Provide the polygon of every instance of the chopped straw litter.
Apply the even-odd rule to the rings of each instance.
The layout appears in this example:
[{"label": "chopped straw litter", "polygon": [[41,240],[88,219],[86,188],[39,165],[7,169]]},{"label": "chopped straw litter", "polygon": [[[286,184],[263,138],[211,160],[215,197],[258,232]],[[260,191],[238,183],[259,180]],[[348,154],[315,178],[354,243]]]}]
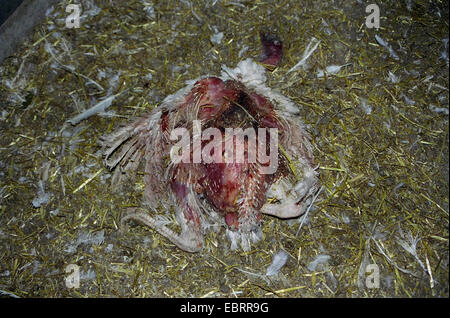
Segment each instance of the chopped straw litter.
[{"label": "chopped straw litter", "polygon": [[[365,2],[345,1],[240,1],[236,0],[160,1],[73,1],[63,0],[58,3],[13,56],[6,59],[0,68],[0,295],[7,297],[341,297],[449,297],[449,169],[448,1],[393,1],[380,3],[380,29],[367,28]],[[153,230],[131,223],[127,232],[120,232],[118,226],[121,216],[128,207],[141,207],[144,183],[141,173],[121,189],[110,189],[110,173],[103,165],[97,139],[157,106],[164,97],[185,86],[185,81],[207,74],[220,74],[221,64],[233,67],[242,59],[259,57],[259,30],[275,32],[284,42],[284,57],[280,67],[268,77],[268,84],[295,102],[311,135],[323,189],[306,216],[286,221],[267,216],[263,218],[264,239],[249,252],[231,251],[223,229],[208,233],[203,251],[194,255],[183,252]],[[65,28],[66,5],[80,2],[82,11],[80,29]],[[68,288],[66,270],[71,263],[79,267],[79,288]],[[168,216],[161,211],[160,221],[176,229],[175,215]]]}]

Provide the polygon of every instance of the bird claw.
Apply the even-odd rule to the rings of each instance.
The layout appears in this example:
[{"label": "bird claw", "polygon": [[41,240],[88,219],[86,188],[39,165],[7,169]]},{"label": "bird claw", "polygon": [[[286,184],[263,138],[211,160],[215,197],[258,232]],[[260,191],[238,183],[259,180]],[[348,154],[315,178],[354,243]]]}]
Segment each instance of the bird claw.
[{"label": "bird claw", "polygon": [[204,244],[203,237],[199,232],[187,227],[182,230],[181,235],[173,231],[166,226],[158,223],[153,217],[146,213],[140,212],[136,212],[135,213],[136,209],[129,209],[127,214],[121,219],[121,231],[126,230],[126,222],[130,220],[136,221],[141,223],[155,230],[162,235],[168,239],[174,244],[181,249],[188,252],[196,252],[200,251]]}]

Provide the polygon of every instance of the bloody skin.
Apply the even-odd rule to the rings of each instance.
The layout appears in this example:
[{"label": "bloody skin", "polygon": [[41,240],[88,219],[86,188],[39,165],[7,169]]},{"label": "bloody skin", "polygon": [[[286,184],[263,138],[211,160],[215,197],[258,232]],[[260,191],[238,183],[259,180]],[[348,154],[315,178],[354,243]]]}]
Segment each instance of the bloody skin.
[{"label": "bloody skin", "polygon": [[[258,166],[247,161],[243,163],[187,163],[174,165],[173,169],[169,174],[173,176],[170,182],[178,203],[184,207],[184,215],[187,220],[199,227],[199,219],[187,201],[187,181],[199,193],[203,194],[210,205],[225,217],[226,224],[235,231],[243,224],[258,227],[262,219],[260,210],[265,201],[265,194],[271,182],[281,176],[281,170],[274,175],[258,173]],[[278,122],[271,103],[266,98],[254,93],[250,94],[240,82],[229,80],[225,82],[215,77],[209,77],[195,83],[191,93],[187,96],[185,105],[192,105],[194,97],[200,93],[198,118],[203,120],[204,129],[214,127],[222,131],[222,149],[225,150],[224,132],[225,128],[235,128],[240,127],[244,129],[248,127],[282,128]],[[244,156],[247,157],[248,145],[245,140],[244,145]],[[181,171],[190,171],[189,180],[185,179],[186,174]],[[265,142],[270,148],[270,139]],[[244,111],[243,106],[251,116]],[[203,141],[204,145],[209,141]],[[244,121],[246,126],[242,126]]]},{"label": "bloody skin", "polygon": [[260,58],[260,62],[265,65],[266,65],[268,70],[274,70],[281,62],[283,51],[282,52],[283,47],[282,43],[276,36],[268,34],[261,32],[260,36],[262,47],[262,53]]}]

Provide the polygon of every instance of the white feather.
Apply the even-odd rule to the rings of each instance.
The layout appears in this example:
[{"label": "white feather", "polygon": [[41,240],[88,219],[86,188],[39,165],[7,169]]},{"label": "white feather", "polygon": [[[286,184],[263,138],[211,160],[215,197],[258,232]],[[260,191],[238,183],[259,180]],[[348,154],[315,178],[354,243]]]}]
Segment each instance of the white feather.
[{"label": "white feather", "polygon": [[281,250],[273,256],[273,259],[271,265],[267,268],[266,273],[267,277],[268,276],[278,275],[278,274],[281,269],[285,264],[286,263],[288,258],[288,254],[283,250]]}]

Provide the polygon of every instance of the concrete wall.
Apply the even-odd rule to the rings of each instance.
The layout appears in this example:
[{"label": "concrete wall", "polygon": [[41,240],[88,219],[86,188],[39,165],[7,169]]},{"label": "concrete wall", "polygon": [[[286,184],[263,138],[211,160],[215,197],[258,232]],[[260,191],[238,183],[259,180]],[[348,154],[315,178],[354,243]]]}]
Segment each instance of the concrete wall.
[{"label": "concrete wall", "polygon": [[6,20],[14,11],[23,1],[24,0],[4,0],[0,1],[0,27]]},{"label": "concrete wall", "polygon": [[24,0],[22,3],[14,12],[0,27],[0,65],[5,58],[13,54],[19,45],[24,41],[25,37],[30,35],[36,25],[40,23],[45,16],[46,10],[58,0]]}]

